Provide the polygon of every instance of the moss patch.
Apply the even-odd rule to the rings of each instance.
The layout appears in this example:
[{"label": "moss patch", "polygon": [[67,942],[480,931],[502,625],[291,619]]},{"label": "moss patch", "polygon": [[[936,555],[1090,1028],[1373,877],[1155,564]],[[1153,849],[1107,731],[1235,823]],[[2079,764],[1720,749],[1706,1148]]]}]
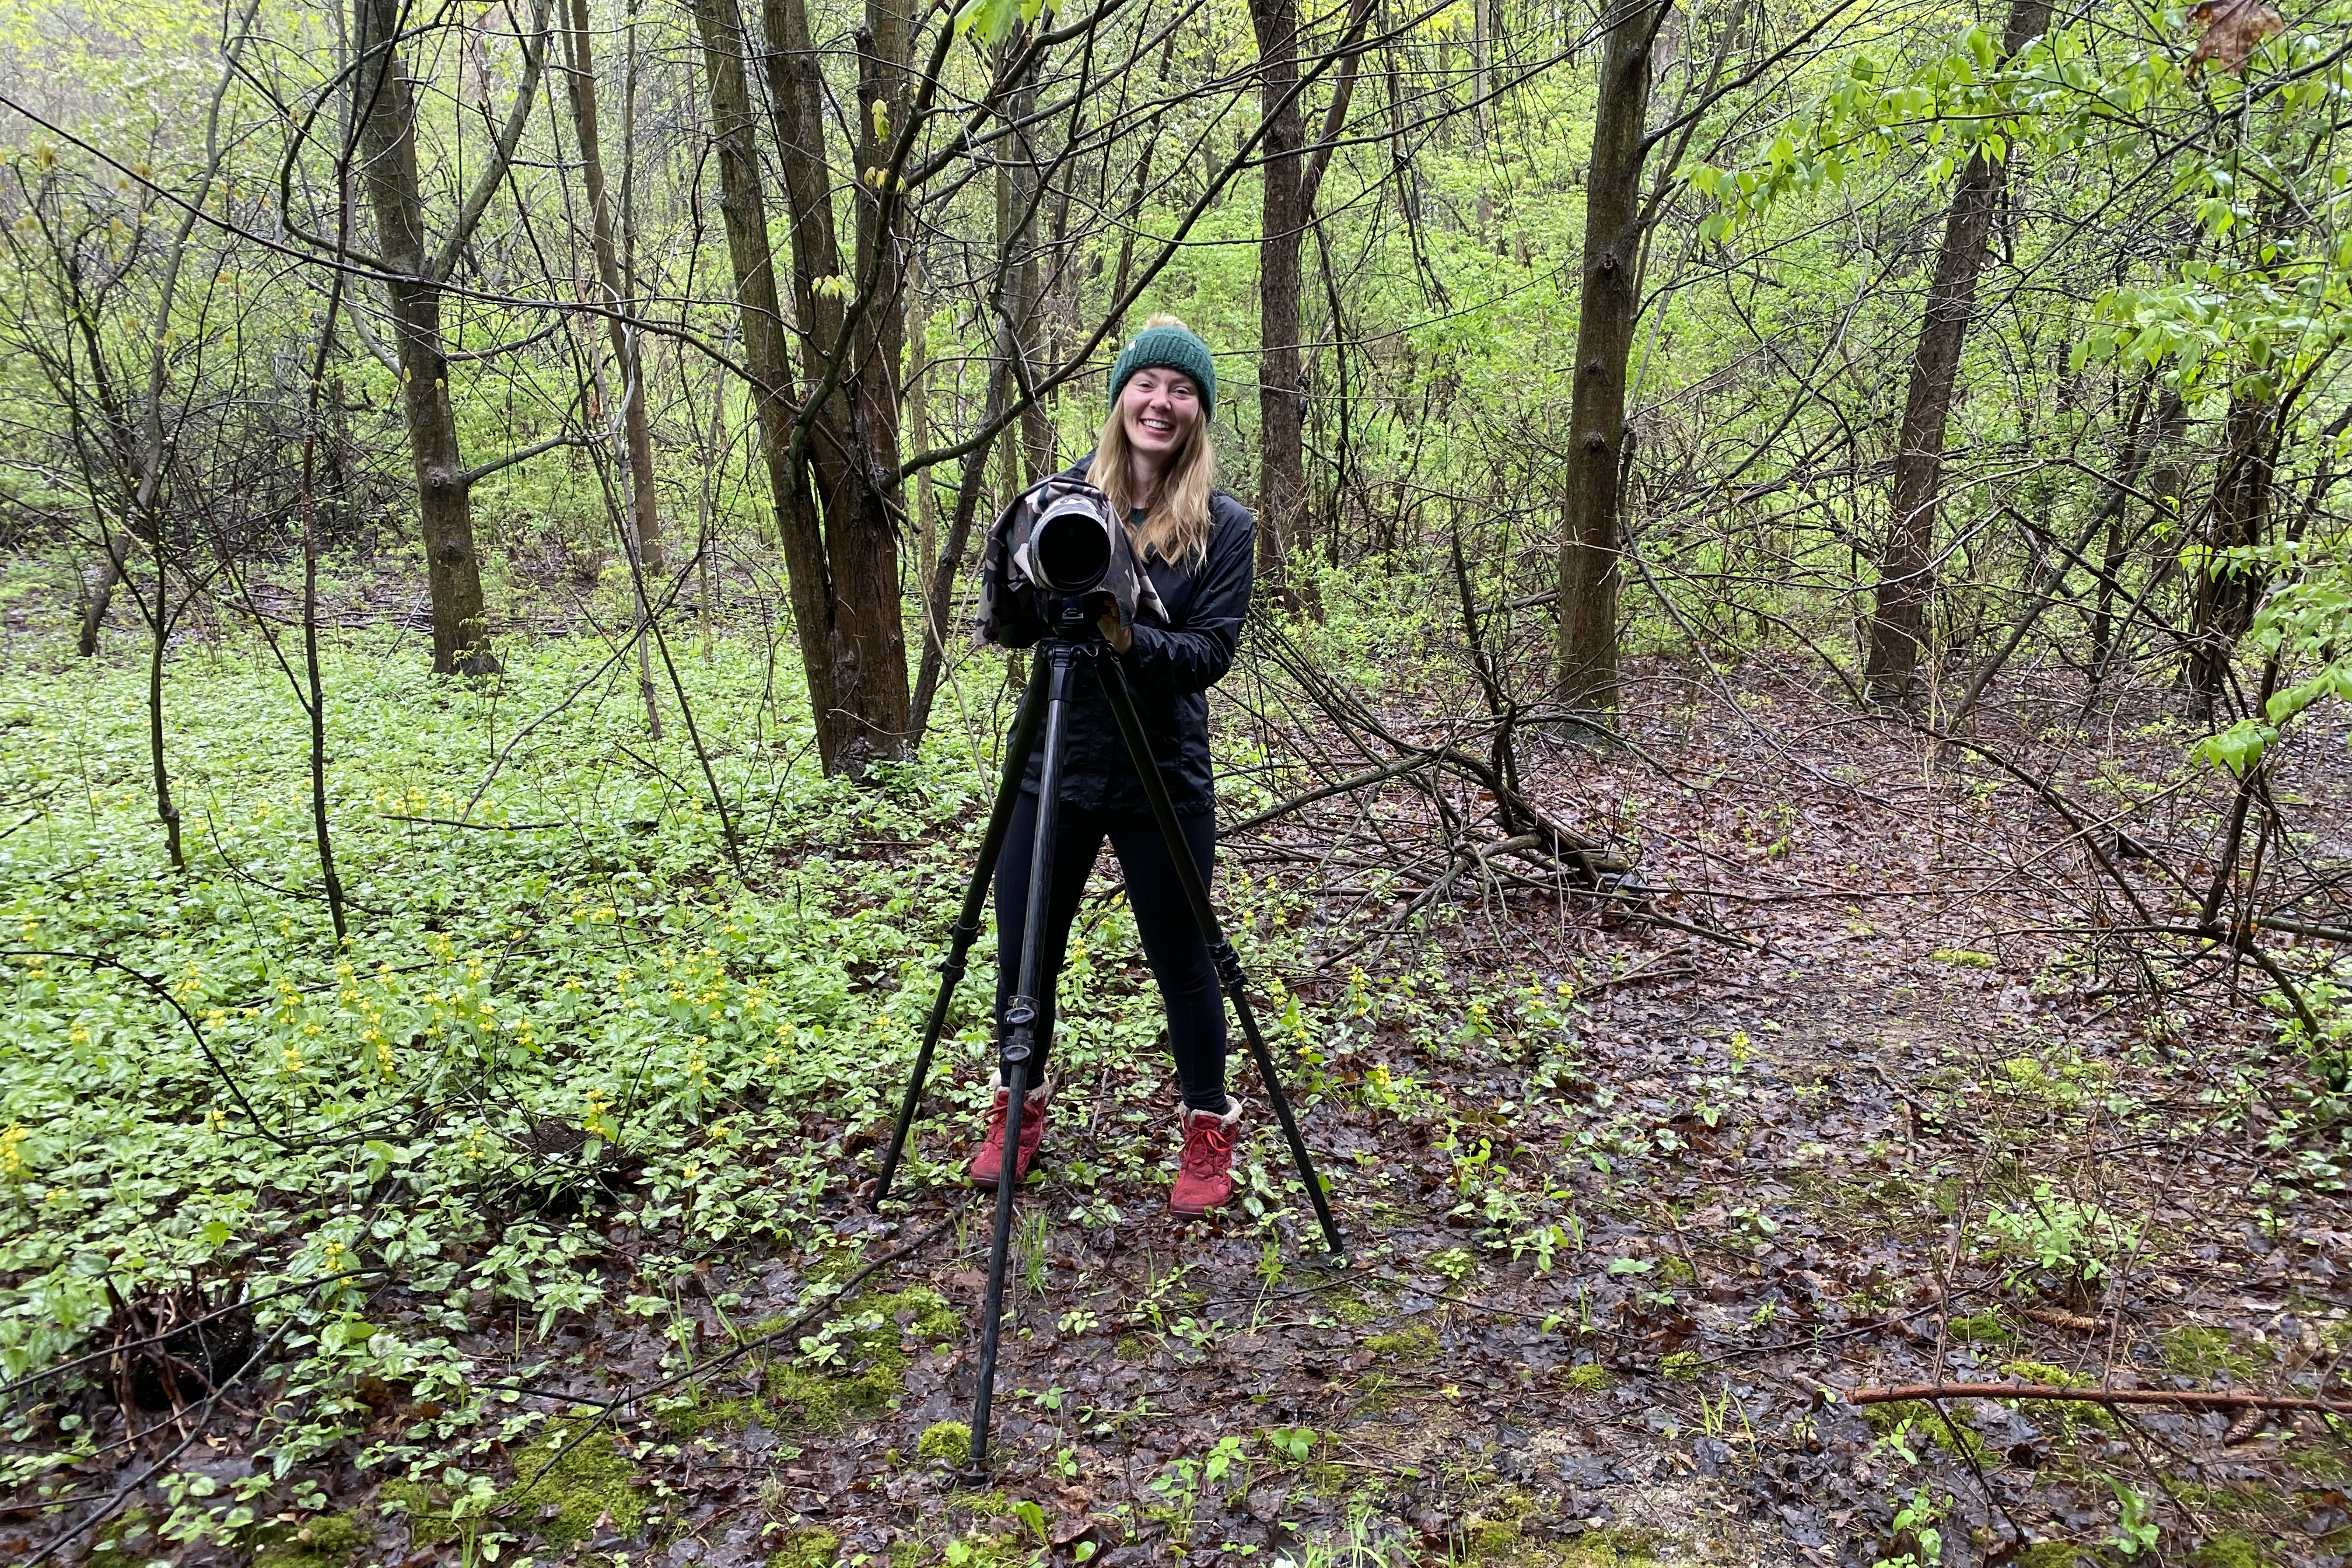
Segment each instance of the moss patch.
[{"label": "moss patch", "polygon": [[1655,1279],[1666,1284],[1689,1286],[1696,1281],[1696,1272],[1689,1261],[1680,1256],[1669,1256],[1658,1258],[1654,1273]]},{"label": "moss patch", "polygon": [[457,1540],[459,1529],[448,1513],[446,1500],[426,1484],[400,1479],[384,1482],[377,1495],[377,1508],[390,1511],[406,1522],[413,1550],[441,1545]]},{"label": "moss patch", "polygon": [[2241,1378],[2255,1370],[2255,1358],[2236,1347],[2229,1331],[2218,1327],[2185,1326],[2165,1331],[2159,1341],[2167,1368],[2183,1375],[2203,1378],[2225,1377]]},{"label": "moss patch", "polygon": [[358,1522],[345,1515],[326,1515],[285,1528],[281,1536],[257,1552],[252,1568],[341,1568],[356,1553],[362,1542]]},{"label": "moss patch", "polygon": [[1534,1500],[1517,1488],[1504,1490],[1467,1521],[1465,1551],[1469,1563],[1500,1565],[1528,1563],[1546,1560],[1525,1539],[1524,1521],[1534,1508]]},{"label": "moss patch", "polygon": [[1349,1408],[1350,1415],[1367,1417],[1381,1415],[1396,1408],[1401,1399],[1401,1391],[1395,1379],[1373,1373],[1363,1377],[1358,1386]]},{"label": "moss patch", "polygon": [[919,1439],[917,1452],[919,1458],[953,1463],[969,1456],[971,1434],[968,1424],[944,1419],[928,1428]]},{"label": "moss patch", "polygon": [[1568,1542],[1557,1559],[1560,1568],[1654,1568],[1659,1538],[1653,1531],[1633,1528],[1622,1527],[1589,1532]]},{"label": "moss patch", "polygon": [[1474,1563],[1503,1564],[1511,1563],[1519,1556],[1524,1531],[1521,1522],[1517,1519],[1500,1520],[1477,1519],[1471,1521],[1467,1533],[1467,1560]]},{"label": "moss patch", "polygon": [[2283,1456],[2288,1465],[2303,1476],[2313,1480],[2340,1485],[2352,1478],[2352,1466],[2347,1466],[2340,1441],[2322,1439],[2324,1446],[2301,1442],[2292,1444]]},{"label": "moss patch", "polygon": [[[2034,1400],[2029,1399],[2013,1402],[2021,1413],[2054,1415],[2064,1432],[2071,1435],[2078,1426],[2086,1426],[2109,1434],[2118,1430],[2115,1415],[2097,1405],[2084,1402]],[[2093,1379],[2076,1375],[2050,1363],[2023,1360],[2003,1363],[2000,1369],[2006,1375],[2020,1382],[2061,1387],[2090,1386]]]},{"label": "moss patch", "polygon": [[1930,1403],[1917,1401],[1901,1401],[1855,1406],[1856,1413],[1882,1437],[1893,1436],[1906,1419],[1911,1423],[1910,1442],[1915,1444],[1923,1439],[1944,1451],[1973,1460],[1980,1468],[1999,1463],[1979,1433],[1956,1415],[1948,1421]]},{"label": "moss patch", "polygon": [[2001,1345],[2012,1342],[2014,1336],[2000,1321],[1997,1313],[1986,1312],[1977,1315],[1950,1319],[1947,1326],[1949,1339],[1965,1343],[1987,1343]]},{"label": "moss patch", "polygon": [[2189,1560],[2193,1568],[2267,1568],[2272,1560],[2263,1551],[2260,1541],[2249,1534],[2232,1531],[2217,1536],[2206,1542],[2191,1553]]},{"label": "moss patch", "polygon": [[976,1492],[952,1492],[938,1505],[942,1515],[950,1516],[960,1515],[969,1520],[1009,1519],[1013,1516],[1013,1500],[1000,1489]]},{"label": "moss patch", "polygon": [[1660,1360],[1659,1368],[1661,1373],[1670,1379],[1688,1383],[1696,1383],[1701,1368],[1701,1359],[1696,1352],[1681,1351],[1669,1353]]},{"label": "moss patch", "polygon": [[[625,1455],[615,1436],[597,1430],[573,1445],[580,1429],[574,1423],[553,1426],[516,1456],[517,1481],[501,1493],[492,1512],[511,1509],[515,1519],[551,1545],[566,1546],[587,1540],[609,1514],[610,1528],[622,1536],[635,1538],[644,1522],[646,1493],[630,1484],[639,1475],[637,1465]],[[559,1510],[552,1518],[540,1519],[539,1514],[551,1504]]]},{"label": "moss patch", "polygon": [[2014,1561],[2022,1568],[2073,1568],[2080,1554],[2076,1547],[2067,1542],[2045,1540],[2033,1542],[2024,1547]]},{"label": "moss patch", "polygon": [[1440,1347],[1434,1330],[1424,1324],[1411,1324],[1391,1332],[1370,1336],[1362,1342],[1366,1349],[1381,1357],[1405,1363],[1425,1363],[1434,1358]]},{"label": "moss patch", "polygon": [[964,1536],[959,1543],[965,1553],[960,1561],[969,1568],[1027,1568],[1040,1557],[1037,1550],[1027,1539],[1016,1534],[980,1535]]},{"label": "moss patch", "polygon": [[711,1430],[728,1431],[746,1425],[756,1413],[751,1398],[711,1398],[696,1394],[656,1406],[666,1430],[675,1440],[684,1441]]},{"label": "moss patch", "polygon": [[2001,1061],[1994,1086],[2059,1109],[2073,1109],[2081,1103],[2084,1098],[2082,1089],[2061,1077],[2051,1074],[2038,1059],[2026,1056]]},{"label": "moss patch", "polygon": [[780,1549],[772,1553],[767,1562],[767,1568],[832,1568],[838,1557],[841,1544],[836,1532],[811,1526],[795,1531]]},{"label": "moss patch", "polygon": [[1579,1393],[1598,1391],[1611,1386],[1613,1382],[1611,1373],[1599,1363],[1585,1363],[1571,1368],[1561,1381],[1565,1387],[1570,1391]]},{"label": "moss patch", "polygon": [[153,1547],[157,1544],[152,1518],[144,1508],[131,1508],[100,1528],[91,1552],[91,1560],[108,1564],[117,1560],[144,1562],[154,1556]]},{"label": "moss patch", "polygon": [[1115,1359],[1130,1362],[1147,1360],[1153,1354],[1153,1347],[1149,1341],[1139,1336],[1130,1335],[1120,1338],[1114,1346]]}]

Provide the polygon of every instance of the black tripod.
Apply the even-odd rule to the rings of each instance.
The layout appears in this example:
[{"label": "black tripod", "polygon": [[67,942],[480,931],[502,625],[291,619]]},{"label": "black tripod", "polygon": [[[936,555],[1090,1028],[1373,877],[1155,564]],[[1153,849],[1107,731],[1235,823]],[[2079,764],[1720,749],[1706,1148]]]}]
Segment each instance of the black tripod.
[{"label": "black tripod", "polygon": [[1343,1243],[1249,1003],[1240,960],[1222,931],[1142,730],[1122,666],[1097,632],[1084,600],[1074,595],[1059,601],[1054,633],[1040,647],[1013,728],[1000,786],[941,971],[941,978],[875,1191],[877,1207],[889,1190],[920,1100],[934,1048],[974,941],[995,867],[1041,724],[1045,745],[1018,987],[1001,1021],[1000,1077],[1009,1094],[994,1212],[967,1477],[978,1482],[987,1475],[992,1401],[1025,1092],[1036,1043],[1042,963],[1072,672],[1078,658],[1093,658],[1134,768],[1142,784],[1194,917],[1238,1019],[1331,1254],[1343,1256]]}]

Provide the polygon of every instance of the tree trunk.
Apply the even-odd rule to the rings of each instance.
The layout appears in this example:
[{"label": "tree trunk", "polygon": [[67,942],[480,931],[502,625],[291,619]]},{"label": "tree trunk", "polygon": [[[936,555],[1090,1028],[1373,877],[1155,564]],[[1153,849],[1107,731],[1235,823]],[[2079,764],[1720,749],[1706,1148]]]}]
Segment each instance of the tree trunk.
[{"label": "tree trunk", "polygon": [[[820,647],[829,668],[822,689],[812,684],[812,699],[820,708],[820,751],[828,771],[860,775],[868,763],[900,756],[908,727],[908,688],[890,491],[898,463],[895,388],[890,384],[903,318],[894,268],[880,275],[885,296],[870,308],[855,344],[842,341],[848,280],[842,262],[824,130],[826,97],[803,0],[761,0],[768,47],[762,58],[789,216],[803,379],[812,393],[841,354],[848,354],[834,394],[803,416],[802,458],[814,479],[827,611]],[[867,111],[861,145],[874,145],[870,89],[888,83],[888,101],[903,102],[905,23],[885,22],[898,40],[899,58],[884,63],[870,37],[859,90]],[[896,247],[896,235],[873,237],[873,243]],[[872,223],[871,209],[860,213],[861,226]]]},{"label": "tree trunk", "polygon": [[1260,53],[1260,109],[1266,132],[1259,145],[1263,174],[1260,255],[1261,356],[1258,570],[1261,578],[1285,604],[1316,612],[1311,579],[1300,589],[1287,584],[1286,571],[1293,550],[1312,547],[1312,535],[1304,458],[1305,373],[1301,359],[1302,245],[1324,174],[1346,120],[1359,70],[1360,41],[1370,18],[1370,0],[1355,0],[1338,47],[1347,52],[1338,69],[1332,97],[1315,145],[1308,150],[1303,104],[1297,91],[1301,68],[1297,0],[1251,0],[1251,13]]},{"label": "tree trunk", "polygon": [[[907,426],[911,430],[911,443],[917,453],[929,449],[931,428],[929,405],[928,301],[922,291],[918,264],[909,258],[907,309],[908,342],[904,399]],[[918,529],[918,584],[928,584],[936,568],[938,557],[938,501],[931,474],[928,468],[914,479]],[[927,642],[938,630],[927,630]]]},{"label": "tree trunk", "polygon": [[[999,265],[1005,268],[1006,285],[998,304],[1010,314],[1013,374],[1009,397],[1024,394],[1035,384],[1044,358],[1040,341],[1042,292],[1035,226],[1040,196],[1039,159],[1032,127],[1004,142],[995,166],[995,237]],[[1050,475],[1055,455],[1050,418],[1042,402],[1033,400],[1021,412],[1017,433],[1006,431],[1001,464],[1003,504],[1024,488]],[[1017,125],[1034,117],[1036,99],[1034,80],[1024,78],[1007,95],[1006,118]],[[1028,42],[1027,29],[1016,29],[1003,41],[996,55],[1000,66],[1018,54]]]},{"label": "tree trunk", "polygon": [[85,578],[83,608],[78,643],[79,653],[85,658],[93,657],[99,649],[100,632],[114,593],[121,579],[126,563],[137,542],[132,532],[125,530],[107,535],[102,558],[92,578]]},{"label": "tree trunk", "polygon": [[355,40],[362,59],[354,85],[365,181],[377,220],[379,251],[389,275],[385,287],[403,385],[403,404],[418,489],[432,614],[435,673],[485,672],[496,667],[488,648],[485,602],[471,524],[469,497],[447,385],[439,318],[439,290],[431,274],[417,167],[413,95],[395,44],[402,11],[394,0],[356,0]]},{"label": "tree trunk", "polygon": [[567,32],[568,81],[591,218],[591,239],[603,295],[607,333],[620,383],[621,417],[629,478],[629,534],[623,541],[634,560],[644,595],[654,595],[664,567],[651,435],[643,380],[641,347],[614,239],[615,222],[602,157],[594,71],[587,0],[570,0],[570,26]]},{"label": "tree trunk", "polygon": [[706,62],[720,189],[719,208],[728,241],[741,326],[744,363],[751,384],[761,454],[767,468],[781,547],[785,556],[791,603],[819,740],[820,753],[831,772],[832,663],[827,652],[829,620],[823,544],[803,477],[790,460],[793,372],[766,222],[766,201],[742,54],[746,37],[736,0],[695,0],[694,13]]},{"label": "tree trunk", "polygon": [[[927,725],[944,671],[946,631],[952,606],[954,584],[980,507],[990,451],[1001,449],[1011,461],[1010,432],[1002,440],[974,446],[963,459],[950,530],[925,587],[927,632],[912,706],[910,744],[919,745]],[[983,426],[995,423],[1010,397],[1011,364],[1014,348],[1009,313],[1000,310],[995,353],[992,362],[981,417]]]},{"label": "tree trunk", "polygon": [[[803,446],[796,443],[793,369],[768,234],[767,209],[743,56],[745,34],[736,0],[696,0],[694,11],[708,71],[726,229],[764,460],[767,466],[821,760],[826,773],[857,774],[873,760],[900,755],[908,729],[908,691],[894,537],[878,475],[896,472],[896,420],[853,416],[851,402],[869,395],[876,369],[845,366],[840,389],[806,417]],[[794,287],[803,342],[803,367],[812,384],[823,380],[842,343],[841,270],[814,90],[805,16],[785,0],[767,0],[766,20],[777,47],[764,57],[793,225]],[[878,470],[866,467],[878,453],[889,465]]]},{"label": "tree trunk", "polygon": [[1587,210],[1568,457],[1563,491],[1557,696],[1570,708],[1613,710],[1621,700],[1616,626],[1620,582],[1620,491],[1633,437],[1626,424],[1627,371],[1640,302],[1637,273],[1643,235],[1641,183],[1648,145],[1645,126],[1652,85],[1652,42],[1671,0],[1642,0],[1621,12],[1604,44],[1586,198]]},{"label": "tree trunk", "polygon": [[[2214,552],[2262,544],[2265,537],[2279,428],[2279,410],[2274,397],[2233,392],[2225,422],[2225,448],[2207,516],[2203,545]],[[2188,677],[2199,712],[2207,718],[2225,688],[2235,647],[2250,627],[2263,585],[2263,575],[2252,568],[2231,568],[2210,560],[2195,574]]]},{"label": "tree trunk", "polygon": [[1257,528],[1258,579],[1282,603],[1296,609],[1300,603],[1287,582],[1287,565],[1307,526],[1303,445],[1303,385],[1299,342],[1301,328],[1301,237],[1307,218],[1303,190],[1304,113],[1297,90],[1299,70],[1298,0],[1251,0],[1250,11],[1259,49],[1261,113],[1266,129],[1260,146],[1263,175],[1259,281],[1261,328],[1259,374],[1260,456]]},{"label": "tree trunk", "polygon": [[[1972,310],[1977,280],[2008,170],[2008,161],[1990,162],[1980,153],[1972,156],[1958,180],[1913,361],[1893,476],[1889,534],[1880,560],[1865,675],[1868,689],[1881,697],[1903,701],[1913,695],[1925,643],[1943,450],[1958,364]],[[2049,0],[2012,0],[2004,37],[2004,56],[2011,56],[2047,26]]]},{"label": "tree trunk", "polygon": [[2118,458],[2119,470],[2103,509],[2105,534],[2092,626],[2091,684],[2095,688],[2103,682],[2116,644],[2116,611],[2131,537],[2127,527],[2133,495],[2154,452],[2162,445],[2178,439],[2185,424],[2186,407],[2179,391],[2167,387],[2158,395],[2153,423],[2145,420],[2146,387]]},{"label": "tree trunk", "polygon": [[536,7],[515,110],[437,254],[429,247],[418,173],[414,98],[395,45],[405,13],[396,0],[354,0],[354,44],[361,61],[352,87],[365,182],[377,221],[379,252],[403,387],[403,405],[420,499],[421,531],[426,555],[436,673],[488,673],[495,670],[470,511],[471,476],[463,466],[449,389],[440,320],[441,286],[488,203],[526,121],[541,67],[546,5]]},{"label": "tree trunk", "polygon": [[[926,632],[912,705],[909,745],[920,743],[945,670],[948,628],[953,603],[955,581],[979,514],[990,454],[997,454],[1001,476],[996,508],[1002,510],[1022,488],[1019,468],[1023,441],[1010,426],[993,440],[975,446],[963,458],[950,530],[922,584]],[[1021,264],[1034,229],[1034,161],[1010,157],[998,163],[994,183],[996,249],[1001,268],[992,302],[996,326],[979,423],[982,428],[995,425],[1018,391],[1014,374],[1024,350],[1022,302],[1024,293]],[[1034,88],[1025,79],[1009,94],[1007,112],[1017,123],[1034,111]],[[1026,30],[1017,28],[1000,47],[999,61],[1012,58],[1025,43]]]}]

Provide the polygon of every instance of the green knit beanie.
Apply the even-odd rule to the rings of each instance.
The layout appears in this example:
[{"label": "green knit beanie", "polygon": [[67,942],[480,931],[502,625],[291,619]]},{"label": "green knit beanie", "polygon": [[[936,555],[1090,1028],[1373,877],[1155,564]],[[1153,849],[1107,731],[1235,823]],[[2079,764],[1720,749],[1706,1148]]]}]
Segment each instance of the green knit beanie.
[{"label": "green knit beanie", "polygon": [[1187,374],[1198,388],[1204,419],[1213,418],[1216,396],[1216,374],[1211,353],[1202,339],[1182,325],[1171,322],[1147,327],[1133,338],[1115,361],[1109,379],[1110,404],[1116,408],[1127,383],[1136,372],[1147,368],[1171,368]]}]

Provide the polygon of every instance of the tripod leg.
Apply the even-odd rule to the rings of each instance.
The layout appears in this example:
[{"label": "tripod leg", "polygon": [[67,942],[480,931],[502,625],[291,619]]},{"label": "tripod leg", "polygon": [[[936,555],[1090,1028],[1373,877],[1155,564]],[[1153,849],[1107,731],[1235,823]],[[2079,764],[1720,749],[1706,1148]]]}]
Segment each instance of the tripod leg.
[{"label": "tripod leg", "polygon": [[1045,710],[1050,661],[1041,657],[1033,660],[1033,673],[1017,710],[1008,742],[1003,773],[957,921],[950,929],[950,950],[940,964],[941,978],[880,1170],[872,1205],[878,1211],[892,1184],[925,1085],[935,1047],[945,1023],[954,992],[966,971],[967,954],[980,934],[980,921],[997,861]]},{"label": "tripod leg", "polygon": [[1135,771],[1141,782],[1203,939],[1209,945],[1223,985],[1230,998],[1329,1249],[1335,1257],[1344,1256],[1344,1246],[1307,1151],[1276,1074],[1275,1063],[1245,995],[1245,978],[1236,953],[1222,931],[1205,886],[1185,842],[1159,768],[1142,730],[1124,670],[1114,657],[1100,659],[1104,687]]},{"label": "tripod leg", "polygon": [[1050,647],[1051,674],[1045,710],[1044,751],[1017,990],[1001,1023],[1000,1062],[1008,1099],[991,1243],[967,1480],[982,1485],[987,1478],[993,1383],[1003,1313],[1003,1297],[1014,1198],[1018,1184],[1020,1137],[1041,1009],[1037,1001],[1044,979],[1043,947],[1052,882],[1072,649],[1058,641]]}]

